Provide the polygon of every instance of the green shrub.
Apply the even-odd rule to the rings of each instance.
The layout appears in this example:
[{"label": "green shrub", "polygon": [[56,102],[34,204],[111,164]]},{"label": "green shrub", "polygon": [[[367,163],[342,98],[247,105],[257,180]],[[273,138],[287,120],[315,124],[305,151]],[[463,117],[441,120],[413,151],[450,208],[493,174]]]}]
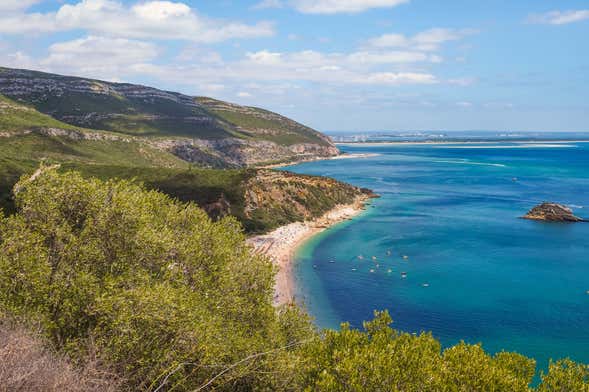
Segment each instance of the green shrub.
[{"label": "green shrub", "polygon": [[[92,341],[106,360],[114,364],[131,386],[141,389],[154,388],[170,372],[167,383],[182,389],[194,388],[207,380],[220,369],[249,355],[288,344],[287,338],[297,337],[297,332],[284,329],[271,303],[274,271],[268,259],[253,255],[245,244],[241,228],[234,218],[225,218],[213,223],[196,205],[177,202],[162,194],[125,181],[86,180],[73,171],[61,175],[50,169],[33,180],[22,180],[17,186],[16,203],[20,213],[3,219],[0,225],[0,305],[6,312],[40,322],[56,347],[74,355],[83,355],[88,341]],[[273,382],[239,368],[217,381],[231,390]],[[277,372],[273,361],[257,361],[256,366]],[[309,323],[299,323],[301,330],[311,332]]]}]

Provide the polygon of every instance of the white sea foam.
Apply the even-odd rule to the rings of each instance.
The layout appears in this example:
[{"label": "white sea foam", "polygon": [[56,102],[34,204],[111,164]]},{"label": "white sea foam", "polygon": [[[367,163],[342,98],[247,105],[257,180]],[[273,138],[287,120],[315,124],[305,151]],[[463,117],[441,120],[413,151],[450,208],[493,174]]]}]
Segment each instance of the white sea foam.
[{"label": "white sea foam", "polygon": [[437,145],[433,146],[434,148],[457,149],[511,149],[534,148],[575,148],[579,146],[572,144],[558,144],[536,143],[530,143],[528,144],[506,145],[486,145],[480,144],[474,145],[468,145],[464,144],[460,145]]},{"label": "white sea foam", "polygon": [[433,162],[440,163],[460,164],[473,165],[491,166],[498,167],[507,167],[506,165],[497,163],[496,163],[474,162],[465,160],[437,160]]}]

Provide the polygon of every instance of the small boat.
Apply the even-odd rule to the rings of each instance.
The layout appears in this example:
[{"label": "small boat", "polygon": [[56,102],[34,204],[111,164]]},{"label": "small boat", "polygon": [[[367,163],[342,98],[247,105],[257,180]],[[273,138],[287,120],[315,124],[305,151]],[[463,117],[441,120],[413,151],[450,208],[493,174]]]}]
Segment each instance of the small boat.
[{"label": "small boat", "polygon": [[329,263],[335,263],[335,260],[330,260]]},{"label": "small boat", "polygon": [[378,258],[376,256],[372,256],[372,260],[376,260]]},{"label": "small boat", "polygon": [[389,269],[388,268],[387,273],[391,273],[392,271],[392,269]]},{"label": "small boat", "polygon": [[429,283],[425,283],[421,286],[425,287],[429,287]]},{"label": "small boat", "polygon": [[512,178],[512,180],[513,182],[517,182],[519,180],[517,179],[519,178],[516,177]]},{"label": "small boat", "polygon": [[352,271],[356,271],[357,269],[356,268],[352,268]]},{"label": "small boat", "polygon": [[390,256],[391,255],[391,251],[389,250],[386,252],[387,256]]},{"label": "small boat", "polygon": [[370,272],[373,273],[376,271],[374,269],[370,269]]},{"label": "small boat", "polygon": [[401,272],[401,276],[402,278],[406,278],[407,277],[407,273],[405,272]]},{"label": "small boat", "polygon": [[404,260],[408,260],[409,258],[409,256],[405,255],[403,257]]},{"label": "small boat", "polygon": [[360,260],[363,260],[364,258],[364,256],[362,255],[360,255],[356,257]]}]

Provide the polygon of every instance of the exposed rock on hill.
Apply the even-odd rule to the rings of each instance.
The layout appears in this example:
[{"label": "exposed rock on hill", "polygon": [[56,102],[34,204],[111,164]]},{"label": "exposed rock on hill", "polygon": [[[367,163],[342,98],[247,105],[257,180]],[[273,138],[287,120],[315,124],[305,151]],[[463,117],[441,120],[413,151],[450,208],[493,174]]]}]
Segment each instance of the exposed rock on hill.
[{"label": "exposed rock on hill", "polygon": [[[189,162],[211,167],[223,167],[245,166],[278,162],[292,162],[310,158],[335,156],[340,152],[327,136],[278,114],[261,109],[237,105],[205,97],[195,97],[139,85],[116,83],[23,70],[0,68],[0,93],[14,101],[0,100],[0,108],[41,113],[70,126],[97,131],[110,131],[124,137],[140,138]],[[70,137],[80,135],[69,133],[61,136]],[[26,130],[21,122],[19,130]]]},{"label": "exposed rock on hill", "polygon": [[262,228],[252,227],[250,231],[264,231],[296,221],[303,221],[317,218],[338,205],[351,203],[359,197],[374,198],[378,196],[368,189],[360,188],[329,178],[295,174],[285,171],[263,170],[257,170],[256,175],[249,179],[245,186],[244,207],[244,220],[254,222],[265,222],[266,226]]},{"label": "exposed rock on hill", "polygon": [[570,208],[556,203],[549,202],[545,202],[531,209],[523,218],[526,219],[543,221],[554,222],[585,222],[586,220],[575,216]]}]

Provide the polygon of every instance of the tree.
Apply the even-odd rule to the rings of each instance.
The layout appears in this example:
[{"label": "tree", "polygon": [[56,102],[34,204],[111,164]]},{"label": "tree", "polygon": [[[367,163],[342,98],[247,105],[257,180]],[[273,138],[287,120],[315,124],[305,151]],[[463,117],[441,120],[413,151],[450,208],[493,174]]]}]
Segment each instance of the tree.
[{"label": "tree", "polygon": [[[297,331],[285,329],[284,320],[271,305],[274,272],[272,264],[265,257],[254,255],[245,243],[241,227],[231,216],[213,223],[202,210],[192,204],[184,204],[128,181],[85,180],[75,172],[60,174],[53,168],[45,171],[32,180],[24,179],[19,183],[16,198],[19,214],[0,220],[0,306],[5,312],[40,322],[56,347],[75,355],[83,355],[88,341],[92,341],[106,360],[116,365],[130,385],[142,389],[151,389],[165,378],[167,383],[182,389],[194,388],[209,379],[217,370],[251,354],[288,344],[287,340],[307,337],[313,331],[308,321],[298,320]],[[264,374],[281,373],[276,364],[284,362],[263,359],[239,367],[216,383],[232,390],[247,389],[252,385],[272,384],[273,380]]]}]

